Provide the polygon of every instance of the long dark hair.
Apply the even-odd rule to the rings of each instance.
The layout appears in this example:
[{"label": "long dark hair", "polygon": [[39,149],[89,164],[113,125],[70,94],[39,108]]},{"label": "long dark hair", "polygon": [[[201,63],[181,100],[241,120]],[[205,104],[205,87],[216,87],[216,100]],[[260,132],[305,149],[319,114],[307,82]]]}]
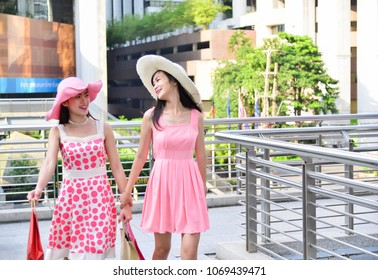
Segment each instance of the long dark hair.
[{"label": "long dark hair", "polygon": [[[170,82],[176,82],[178,86],[179,95],[180,101],[185,108],[194,109],[199,110],[197,111],[202,112],[202,109],[195,103],[190,94],[172,75],[164,71],[160,70],[159,71],[164,73],[168,78]],[[164,108],[166,104],[166,100],[161,100],[157,98],[154,107],[151,118],[152,118],[153,125],[158,129],[160,128],[159,120],[162,114]],[[151,83],[153,84],[153,78],[155,74],[154,74],[151,79]]]},{"label": "long dark hair", "polygon": [[[65,124],[69,122],[69,113],[68,108],[62,105],[60,105],[60,111],[59,124]],[[88,117],[89,117],[93,119],[95,119],[89,112],[88,110],[87,118]]]}]

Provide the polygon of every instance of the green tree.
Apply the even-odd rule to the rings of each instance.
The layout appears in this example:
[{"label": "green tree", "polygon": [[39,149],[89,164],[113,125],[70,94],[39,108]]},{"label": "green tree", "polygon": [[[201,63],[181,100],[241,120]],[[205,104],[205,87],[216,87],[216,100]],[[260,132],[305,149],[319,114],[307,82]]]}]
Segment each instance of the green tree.
[{"label": "green tree", "polygon": [[110,48],[120,47],[128,41],[139,40],[152,36],[169,32],[188,26],[198,26],[201,28],[206,29],[218,13],[228,10],[229,7],[216,3],[212,0],[188,0],[175,5],[169,2],[163,7],[161,11],[147,14],[141,17],[135,15],[125,16],[120,21],[107,22],[107,46]]},{"label": "green tree", "polygon": [[[214,99],[216,108],[224,108],[229,95],[231,100],[231,117],[237,117],[238,105],[238,94],[242,96],[245,107],[249,116],[253,116],[255,99],[258,98],[260,112],[262,108],[262,103],[264,91],[264,73],[266,69],[267,59],[266,50],[273,50],[271,58],[272,63],[269,72],[273,72],[274,61],[278,64],[279,68],[277,79],[276,95],[272,96],[273,79],[269,79],[269,111],[273,106],[281,108],[279,115],[288,115],[289,108],[293,109],[295,115],[301,115],[304,110],[316,114],[338,113],[335,102],[338,95],[337,82],[327,74],[319,52],[317,46],[313,44],[311,38],[304,36],[296,36],[281,32],[277,38],[265,40],[263,47],[254,47],[251,40],[247,39],[241,30],[232,36],[229,43],[230,50],[235,56],[235,60],[222,61],[214,73]],[[226,117],[226,110],[217,110],[216,117]]]},{"label": "green tree", "polygon": [[320,53],[318,47],[313,43],[311,38],[307,36],[298,36],[285,33],[280,33],[278,38],[281,46],[280,51],[276,54],[275,59],[280,67],[278,78],[281,93],[285,99],[292,102],[295,116],[300,116],[303,111],[310,112],[314,114],[338,113],[335,102],[339,94],[337,85],[338,81],[329,76],[326,69]]},{"label": "green tree", "polygon": [[141,20],[138,16],[134,16],[126,15],[121,20],[112,22],[108,22],[107,27],[107,46],[111,48],[122,46],[125,42],[130,41],[136,39],[140,36],[138,31],[141,31],[143,25],[142,24]]},{"label": "green tree", "polygon": [[[261,49],[254,47],[251,39],[245,37],[245,33],[242,31],[237,31],[230,39],[228,46],[231,53],[235,55],[235,60],[223,60],[214,72],[213,80],[214,90],[214,95],[213,97],[216,108],[226,108],[227,99],[230,98],[230,117],[238,117],[238,96],[240,95],[247,111],[247,115],[252,115],[255,101],[255,93],[262,90],[264,81],[261,72],[263,71],[265,63],[264,55]],[[226,111],[216,109],[216,117],[226,117]]]},{"label": "green tree", "polygon": [[216,3],[212,0],[188,0],[182,3],[182,6],[185,7],[188,15],[188,18],[192,18],[194,23],[202,29],[208,29],[209,24],[213,21],[217,14],[222,13],[231,8],[220,3]]},{"label": "green tree", "polygon": [[20,156],[22,157],[22,159],[14,160],[10,161],[11,171],[9,171],[9,176],[15,176],[14,178],[14,182],[17,183],[28,183],[30,178],[30,177],[25,175],[33,175],[38,174],[39,170],[36,166],[37,162],[34,160],[30,160],[28,155],[24,154]]}]

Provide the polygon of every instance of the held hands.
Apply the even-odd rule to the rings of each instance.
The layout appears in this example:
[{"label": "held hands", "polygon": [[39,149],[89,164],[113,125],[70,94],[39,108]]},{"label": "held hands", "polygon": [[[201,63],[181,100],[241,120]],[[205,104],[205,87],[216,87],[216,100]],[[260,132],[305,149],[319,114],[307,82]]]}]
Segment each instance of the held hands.
[{"label": "held hands", "polygon": [[121,209],[119,217],[120,223],[121,221],[124,225],[125,224],[131,221],[132,217],[132,212],[133,200],[131,192],[125,191],[121,194],[120,199],[120,207]]},{"label": "held hands", "polygon": [[120,208],[122,209],[127,205],[131,206],[130,207],[130,209],[133,205],[133,199],[131,193],[125,191],[125,192],[122,193],[120,197]]},{"label": "held hands", "polygon": [[126,206],[121,209],[119,217],[119,222],[122,222],[124,224],[129,223],[132,219],[132,208],[128,203]]}]

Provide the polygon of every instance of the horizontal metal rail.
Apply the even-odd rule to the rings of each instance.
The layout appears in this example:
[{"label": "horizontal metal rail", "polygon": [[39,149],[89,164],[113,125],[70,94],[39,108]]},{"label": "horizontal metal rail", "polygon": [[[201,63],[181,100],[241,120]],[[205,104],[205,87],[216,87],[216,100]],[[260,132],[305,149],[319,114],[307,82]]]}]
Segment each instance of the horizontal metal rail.
[{"label": "horizontal metal rail", "polygon": [[[241,193],[245,195],[243,202],[246,207],[245,216],[246,244],[247,251],[252,253],[258,250],[278,259],[294,259],[298,258],[309,259],[352,259],[356,256],[363,259],[378,259],[378,233],[378,157],[370,153],[378,153],[378,122],[369,125],[345,126],[335,125],[316,127],[234,131],[218,131],[215,136],[218,140],[240,145],[242,152],[235,157],[239,161],[235,168],[240,172],[239,181],[243,184]],[[341,145],[329,145],[323,141],[326,139],[335,139],[342,137]],[[314,139],[313,143],[308,141]]]}]

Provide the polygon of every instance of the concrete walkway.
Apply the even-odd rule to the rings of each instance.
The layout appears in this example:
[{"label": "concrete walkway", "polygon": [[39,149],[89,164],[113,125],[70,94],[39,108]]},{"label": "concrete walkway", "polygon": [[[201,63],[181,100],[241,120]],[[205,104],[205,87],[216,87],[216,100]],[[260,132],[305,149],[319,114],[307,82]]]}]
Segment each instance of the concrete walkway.
[{"label": "concrete walkway", "polygon": [[[198,257],[200,259],[217,259],[216,252],[224,259],[243,259],[248,258],[267,259],[267,256],[260,254],[252,255],[245,252],[245,243],[240,237],[244,230],[240,225],[244,218],[239,214],[245,208],[242,206],[228,206],[226,207],[217,207],[209,208],[210,225],[210,229],[201,235]],[[27,243],[29,228],[29,221],[0,223],[0,260],[25,260]],[[146,259],[151,259],[154,246],[153,234],[145,233],[140,229],[139,224],[141,217],[141,213],[135,213],[131,224],[141,250]],[[180,235],[172,234],[172,248],[168,259],[180,259]],[[49,232],[50,220],[40,220],[39,223],[41,237],[44,249],[46,246]],[[119,250],[119,236],[117,236],[116,249],[117,255]],[[227,249],[231,244],[232,250]]]}]

